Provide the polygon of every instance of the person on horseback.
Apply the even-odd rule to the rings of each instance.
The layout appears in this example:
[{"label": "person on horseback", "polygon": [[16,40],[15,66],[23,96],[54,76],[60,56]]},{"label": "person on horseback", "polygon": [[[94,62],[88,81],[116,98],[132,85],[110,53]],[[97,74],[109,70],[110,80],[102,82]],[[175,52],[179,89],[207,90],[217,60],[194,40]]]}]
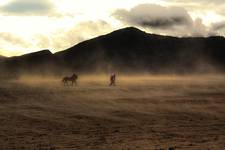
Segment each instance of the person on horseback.
[{"label": "person on horseback", "polygon": [[110,82],[109,86],[116,86],[116,82],[115,84],[116,80],[116,74],[113,73],[110,77]]}]

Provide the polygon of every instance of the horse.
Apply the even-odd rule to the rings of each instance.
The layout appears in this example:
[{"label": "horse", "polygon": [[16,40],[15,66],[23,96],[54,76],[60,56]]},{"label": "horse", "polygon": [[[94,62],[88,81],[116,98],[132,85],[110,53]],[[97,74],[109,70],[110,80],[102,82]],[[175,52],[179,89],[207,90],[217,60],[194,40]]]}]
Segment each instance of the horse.
[{"label": "horse", "polygon": [[65,87],[65,85],[69,85],[68,82],[70,81],[71,82],[71,86],[75,85],[73,84],[77,85],[77,81],[78,77],[76,74],[74,74],[70,77],[67,76],[62,79],[62,81],[64,85]]}]

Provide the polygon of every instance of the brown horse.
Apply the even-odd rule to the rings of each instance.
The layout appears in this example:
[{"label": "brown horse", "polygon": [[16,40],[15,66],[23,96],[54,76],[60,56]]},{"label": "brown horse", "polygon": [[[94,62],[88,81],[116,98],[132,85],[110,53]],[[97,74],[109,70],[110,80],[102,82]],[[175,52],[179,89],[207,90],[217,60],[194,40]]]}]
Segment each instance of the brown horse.
[{"label": "brown horse", "polygon": [[77,81],[78,77],[76,74],[74,74],[70,77],[67,77],[67,76],[62,79],[62,81],[64,85],[64,86],[69,85],[69,82],[71,82],[71,86],[75,85],[73,84],[77,85]]}]

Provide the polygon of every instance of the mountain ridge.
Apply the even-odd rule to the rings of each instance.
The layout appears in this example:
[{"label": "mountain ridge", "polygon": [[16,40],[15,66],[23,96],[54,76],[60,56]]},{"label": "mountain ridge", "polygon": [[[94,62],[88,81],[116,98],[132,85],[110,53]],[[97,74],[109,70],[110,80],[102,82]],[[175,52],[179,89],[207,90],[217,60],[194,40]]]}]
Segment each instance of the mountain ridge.
[{"label": "mountain ridge", "polygon": [[14,71],[22,70],[37,71],[52,70],[57,72],[63,69],[80,72],[87,71],[104,71],[108,72],[121,71],[128,71],[137,72],[141,71],[154,72],[192,72],[199,71],[206,72],[212,70],[216,70],[225,71],[225,38],[219,36],[205,37],[179,37],[165,36],[153,34],[150,34],[133,27],[128,27],[126,28],[120,29],[107,34],[96,37],[79,43],[63,51],[57,52],[53,54],[48,50],[45,50],[20,56],[7,58],[7,59],[4,63],[5,68],[15,68],[14,65],[17,65],[18,69],[10,69]]}]

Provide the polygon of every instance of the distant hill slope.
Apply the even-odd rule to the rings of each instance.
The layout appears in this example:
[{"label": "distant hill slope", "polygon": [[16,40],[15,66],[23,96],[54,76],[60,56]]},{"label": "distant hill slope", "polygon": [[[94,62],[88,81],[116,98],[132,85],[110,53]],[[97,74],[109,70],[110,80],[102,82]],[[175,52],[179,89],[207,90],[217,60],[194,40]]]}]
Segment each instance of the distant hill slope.
[{"label": "distant hill slope", "polygon": [[29,69],[30,71],[45,70],[45,69],[50,70],[50,65],[54,71],[58,71],[64,69],[75,71],[96,71],[94,70],[103,71],[130,71],[135,72],[139,71],[158,72],[193,72],[198,71],[205,72],[215,70],[225,71],[225,38],[221,37],[210,37],[206,38],[200,37],[190,37],[180,38],[150,34],[144,32],[134,27],[130,27],[121,29],[108,34],[91,39],[80,43],[66,50],[53,54],[48,51],[43,51],[22,56],[9,58],[5,63],[8,69],[17,66],[17,70],[24,69]]},{"label": "distant hill slope", "polygon": [[2,56],[1,54],[0,56],[0,61],[6,58],[7,57]]},{"label": "distant hill slope", "polygon": [[40,51],[23,55],[19,56],[11,57],[4,59],[3,66],[5,67],[1,67],[6,71],[14,73],[21,72],[32,72],[39,73],[48,71],[48,67],[50,66],[52,67],[54,63],[54,58],[52,53],[48,50],[44,50]]}]

